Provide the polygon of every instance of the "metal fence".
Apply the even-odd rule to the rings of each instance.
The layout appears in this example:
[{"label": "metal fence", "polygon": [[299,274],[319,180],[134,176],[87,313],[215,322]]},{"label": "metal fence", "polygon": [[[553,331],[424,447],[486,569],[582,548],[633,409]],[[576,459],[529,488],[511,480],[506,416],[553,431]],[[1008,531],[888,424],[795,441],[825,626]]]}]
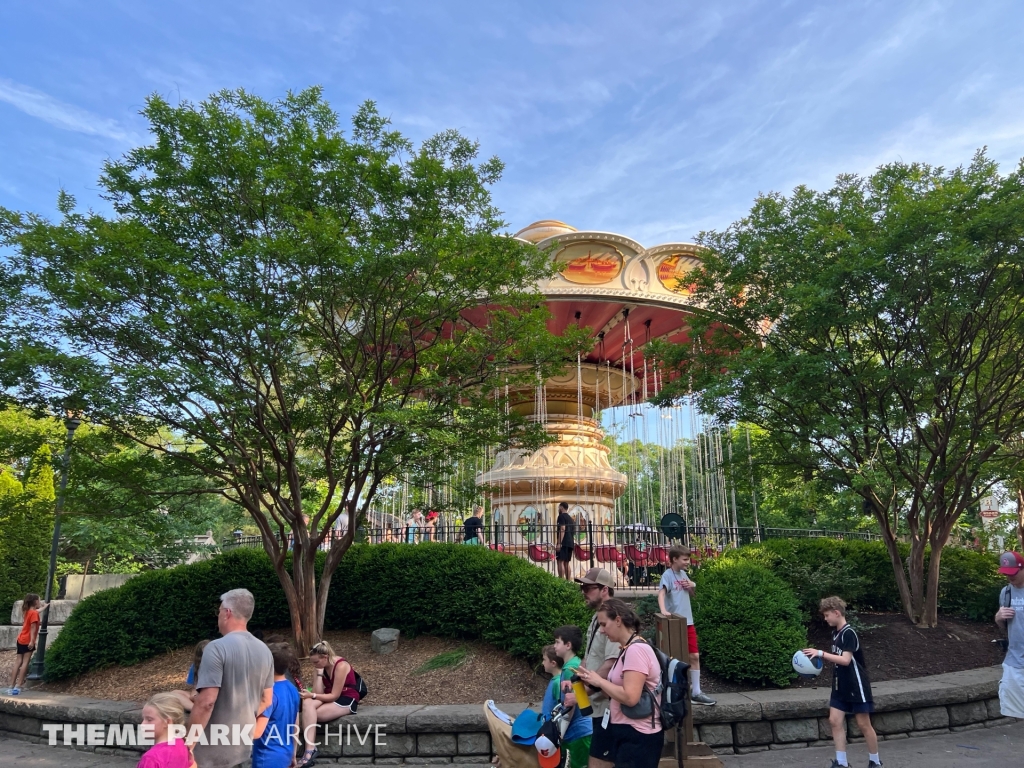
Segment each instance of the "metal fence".
[{"label": "metal fence", "polygon": [[[685,531],[681,539],[670,540],[661,530],[646,525],[606,526],[589,524],[578,527],[573,538],[570,562],[570,576],[578,577],[591,567],[599,566],[615,572],[620,589],[642,590],[655,587],[668,564],[668,550],[673,543],[683,543],[690,547],[694,566],[715,558],[727,549],[773,538],[826,538],[844,540],[881,540],[878,534],[821,529],[755,528],[749,527],[693,528]],[[414,546],[426,542],[443,542],[486,547],[525,559],[557,576],[558,531],[556,526],[526,523],[509,525],[483,525],[482,538],[466,543],[463,525],[425,526],[404,525],[386,528],[358,528],[354,541],[373,544],[398,543]],[[263,547],[260,536],[237,536],[223,545],[224,550],[240,547]],[[320,548],[326,551],[341,534],[332,530]]]}]

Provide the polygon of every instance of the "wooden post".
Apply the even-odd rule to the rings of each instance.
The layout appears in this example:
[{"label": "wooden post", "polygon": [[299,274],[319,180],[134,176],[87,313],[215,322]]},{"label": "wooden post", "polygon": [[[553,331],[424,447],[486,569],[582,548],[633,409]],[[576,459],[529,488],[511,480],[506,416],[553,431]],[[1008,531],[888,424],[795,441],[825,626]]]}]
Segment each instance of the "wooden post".
[{"label": "wooden post", "polygon": [[[681,744],[675,744],[677,730],[666,731],[666,744],[673,744],[672,758],[662,758],[662,765],[666,768],[676,768],[681,764],[686,768],[693,768],[698,765],[709,768],[721,768],[722,764],[706,745],[694,741],[693,730],[693,709],[688,685],[687,688],[687,713],[682,730],[683,739]],[[687,633],[687,620],[683,617],[658,615],[656,622],[656,644],[660,649],[671,657],[690,663],[689,647]]]}]

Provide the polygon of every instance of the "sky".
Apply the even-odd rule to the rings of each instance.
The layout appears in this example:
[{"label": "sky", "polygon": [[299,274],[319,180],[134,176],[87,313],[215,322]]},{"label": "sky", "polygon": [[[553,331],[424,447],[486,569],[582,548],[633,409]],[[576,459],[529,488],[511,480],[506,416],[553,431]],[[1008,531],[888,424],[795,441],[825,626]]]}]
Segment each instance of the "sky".
[{"label": "sky", "polygon": [[96,181],[103,161],[147,141],[146,124],[139,114],[149,93],[193,103],[220,89],[241,87],[271,99],[316,83],[345,120],[368,98],[415,142],[450,127],[479,142],[483,156],[500,156],[507,170],[492,192],[512,232],[535,220],[554,217],[581,229],[619,232],[647,245],[691,240],[702,229],[721,229],[747,212],[757,194],[805,185],[823,189],[841,172],[869,173],[880,164],[900,160],[951,166],[965,164],[981,146],[1008,172],[1024,154],[1024,5],[1019,2],[755,2],[667,0],[660,2],[404,2],[220,1],[5,0],[0,6],[0,206],[54,216],[58,189],[69,191],[85,206],[105,210]]}]

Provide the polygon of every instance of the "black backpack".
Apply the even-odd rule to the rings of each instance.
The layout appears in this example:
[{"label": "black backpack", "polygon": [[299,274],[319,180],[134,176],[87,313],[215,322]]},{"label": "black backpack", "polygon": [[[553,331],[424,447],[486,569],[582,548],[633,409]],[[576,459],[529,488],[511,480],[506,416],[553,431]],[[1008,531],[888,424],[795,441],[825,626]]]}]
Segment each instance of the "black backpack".
[{"label": "black backpack", "polygon": [[354,679],[354,688],[357,693],[359,702],[361,702],[368,696],[368,688],[366,682],[358,672],[353,669]]}]

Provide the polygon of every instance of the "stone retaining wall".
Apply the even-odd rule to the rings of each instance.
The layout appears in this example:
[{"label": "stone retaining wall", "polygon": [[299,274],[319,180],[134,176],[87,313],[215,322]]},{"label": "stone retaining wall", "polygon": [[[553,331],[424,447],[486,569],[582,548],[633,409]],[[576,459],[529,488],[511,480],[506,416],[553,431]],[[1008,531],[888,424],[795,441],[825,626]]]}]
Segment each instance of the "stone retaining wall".
[{"label": "stone retaining wall", "polygon": [[[744,753],[832,744],[831,727],[828,720],[829,688],[813,688],[717,695],[717,706],[694,708],[696,735],[720,754]],[[1000,666],[899,681],[878,682],[872,686],[876,712],[872,716],[872,723],[881,740],[898,739],[1003,725],[1014,721],[999,714],[998,686],[1002,671]],[[864,740],[853,717],[847,717],[848,738],[854,742]]]},{"label": "stone retaining wall", "polygon": [[[337,720],[320,733],[322,760],[349,765],[414,765],[457,764],[468,766],[489,764],[492,748],[481,705],[409,705],[385,707],[363,706],[357,715]],[[720,753],[743,753],[832,743],[828,719],[828,688],[720,694],[716,707],[696,707],[694,715],[697,736]],[[1000,666],[903,681],[884,682],[873,685],[877,712],[872,718],[881,739],[895,739],[1002,725],[1012,721],[1000,716],[997,697]],[[138,724],[142,716],[138,703],[102,701],[28,690],[19,697],[0,696],[0,733],[37,742],[45,741],[43,723],[71,723]],[[133,748],[82,747],[100,753],[123,753]],[[853,719],[848,719],[849,735],[854,742],[862,738]],[[505,704],[498,706],[514,716],[527,705]]]}]

